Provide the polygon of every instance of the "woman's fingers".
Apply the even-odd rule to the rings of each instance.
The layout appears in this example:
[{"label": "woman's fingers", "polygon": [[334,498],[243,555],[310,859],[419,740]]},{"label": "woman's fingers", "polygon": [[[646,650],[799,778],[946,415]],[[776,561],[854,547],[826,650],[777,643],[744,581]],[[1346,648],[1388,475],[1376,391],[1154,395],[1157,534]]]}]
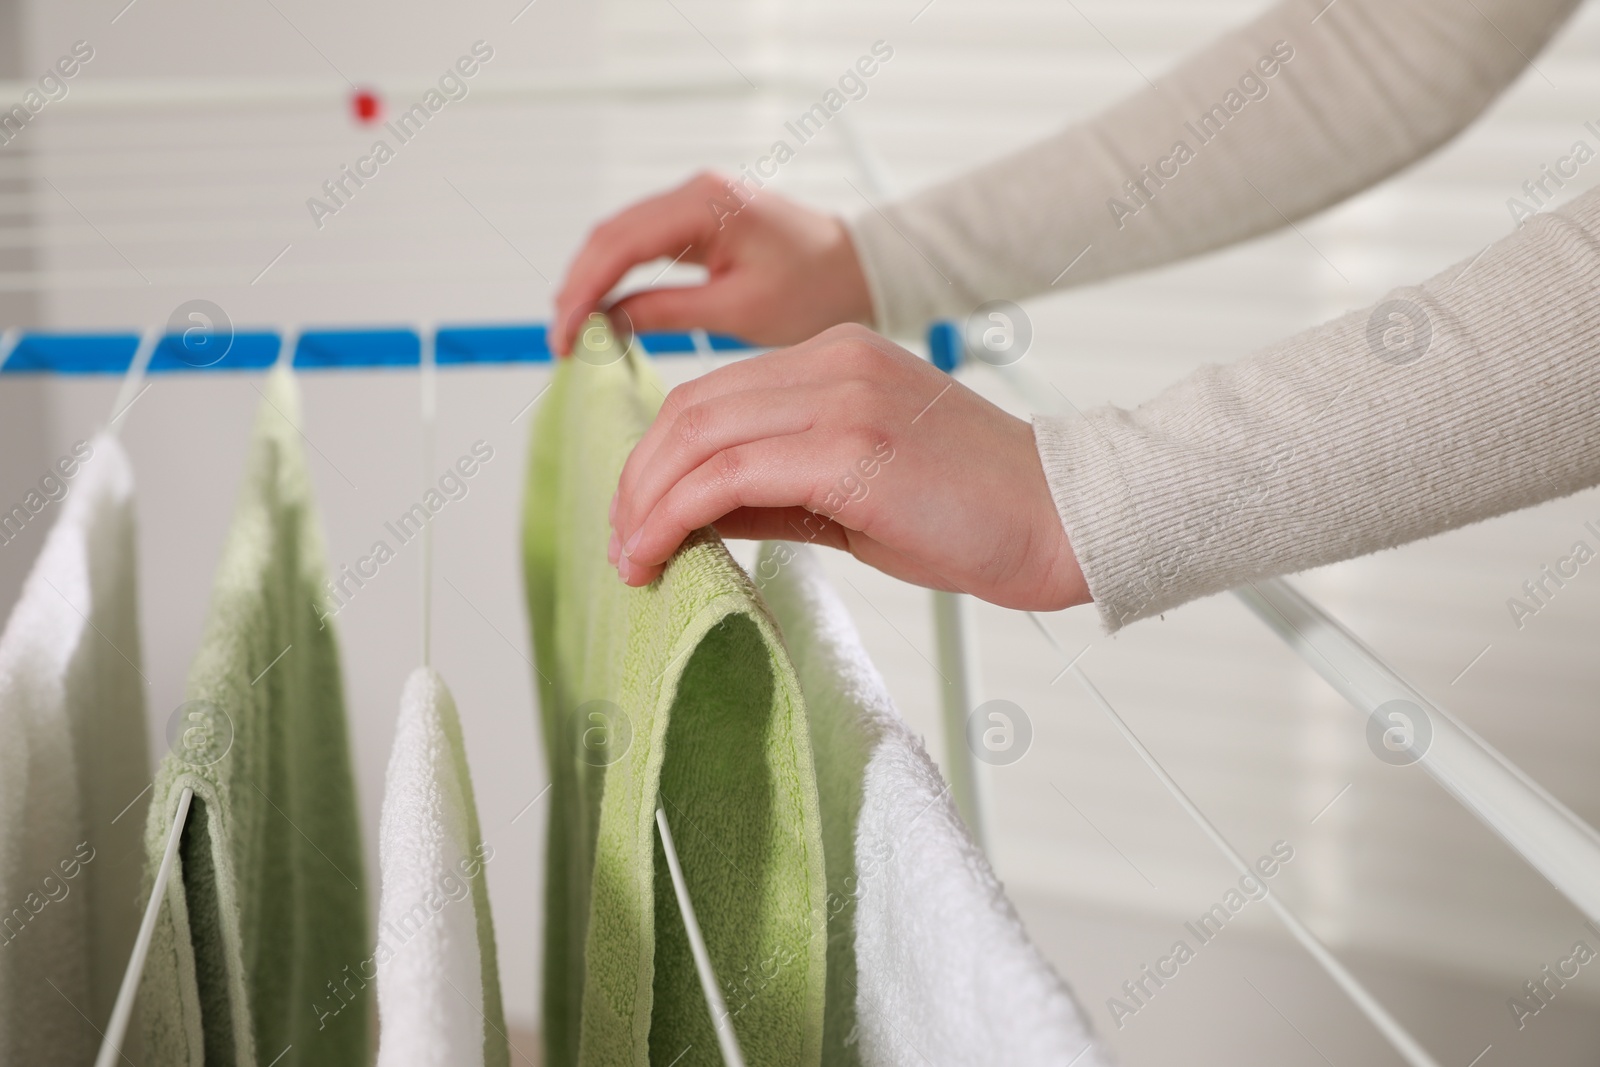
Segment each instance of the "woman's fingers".
[{"label": "woman's fingers", "polygon": [[684,331],[700,328],[717,333],[732,333],[750,342],[749,331],[740,329],[743,322],[740,312],[744,302],[738,295],[736,281],[714,277],[703,284],[655,288],[633,293],[617,301],[608,311],[623,314],[637,332],[664,331]]},{"label": "woman's fingers", "polygon": [[657,419],[668,428],[653,438],[649,451],[637,446],[627,462],[618,481],[618,506],[611,522],[624,539],[677,481],[721,450],[760,440],[802,433],[812,428],[818,410],[826,403],[827,387],[803,384],[789,389],[759,389],[725,394],[678,411],[665,406]]},{"label": "woman's fingers", "polygon": [[700,175],[684,185],[631,206],[595,228],[576,257],[557,296],[551,342],[558,355],[568,354],[579,323],[633,266],[662,256],[693,262],[700,261],[705,243],[716,234],[715,217],[706,207],[707,190],[716,186],[716,179]]},{"label": "woman's fingers", "polygon": [[[662,443],[695,432],[682,424],[689,412],[729,394],[763,390],[786,390],[832,380],[829,370],[813,358],[825,345],[825,334],[787,349],[779,350],[726,365],[674,388],[665,395],[660,411],[630,454],[623,469],[620,486],[630,486],[639,470],[651,462]],[[631,521],[644,513],[628,505],[626,489],[619,489],[619,507],[612,517],[614,526],[620,514]],[[778,406],[787,406],[785,398]]]},{"label": "woman's fingers", "polygon": [[623,578],[630,585],[643,585],[656,578],[665,562],[692,531],[711,524],[740,508],[805,508],[815,510],[820,505],[818,487],[827,484],[837,464],[838,443],[821,440],[815,432],[770,438],[721,450],[676,481],[632,533],[624,536],[617,565]]}]

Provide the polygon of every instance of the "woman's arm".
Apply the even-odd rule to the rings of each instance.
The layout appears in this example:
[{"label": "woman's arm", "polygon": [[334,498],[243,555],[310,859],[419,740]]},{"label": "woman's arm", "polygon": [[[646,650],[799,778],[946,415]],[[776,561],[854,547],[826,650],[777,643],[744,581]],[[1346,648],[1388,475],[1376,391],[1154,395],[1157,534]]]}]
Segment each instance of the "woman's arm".
[{"label": "woman's arm", "polygon": [[610,557],[630,585],[652,581],[689,531],[713,523],[725,536],[819,540],[911,582],[968,592],[1006,606],[1052,610],[1095,599],[1110,629],[1240,583],[1362,555],[1600,484],[1600,193],[1600,188],[1538,217],[1473,260],[1231,365],[1206,367],[1132,412],[1109,407],[1070,419],[1040,418],[1029,428],[916,357],[860,327],[838,327],[800,346],[723,367],[674,390],[623,471],[613,512]]},{"label": "woman's arm", "polygon": [[1398,289],[1374,307],[1352,312],[1228,366],[1207,366],[1132,411],[1108,407],[1071,419],[1037,418],[1035,435],[1049,486],[1090,591],[1110,629],[1243,582],[1367,554],[1600,484],[1600,190],[1592,190],[1561,209],[1538,215],[1477,258],[1453,266],[1417,287]]},{"label": "woman's arm", "polygon": [[1360,191],[1428,153],[1465,127],[1517,76],[1568,16],[1576,0],[1288,0],[1216,41],[1146,88],[1089,121],[913,197],[858,216],[850,233],[869,285],[878,330],[895,335],[918,336],[935,317],[965,314],[984,300],[1025,296],[1175,261],[1278,228]]}]

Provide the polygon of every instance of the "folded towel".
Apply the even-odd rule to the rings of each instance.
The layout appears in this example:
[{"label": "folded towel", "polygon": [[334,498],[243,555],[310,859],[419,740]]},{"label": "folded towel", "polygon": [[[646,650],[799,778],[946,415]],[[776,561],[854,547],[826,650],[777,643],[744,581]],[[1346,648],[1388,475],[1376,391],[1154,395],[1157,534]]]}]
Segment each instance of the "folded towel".
[{"label": "folded towel", "polygon": [[195,790],[177,862],[156,927],[140,995],[148,1062],[174,1067],[210,1065],[366,1065],[371,1011],[365,989],[375,976],[364,901],[358,816],[345,727],[341,674],[334,632],[319,620],[325,566],[298,429],[298,394],[289,372],[279,369],[269,376],[248,456],[242,489],[216,574],[204,637],[190,671],[173,747],[158,769],[146,831],[147,878],[159,863],[183,786]]},{"label": "folded towel", "polygon": [[376,955],[380,1017],[379,1067],[507,1067],[508,1055],[493,928],[483,869],[494,850],[482,839],[458,715],[452,697],[437,672],[420,666],[406,682],[394,745],[388,766],[380,825],[381,901]]},{"label": "folded towel", "polygon": [[103,434],[60,460],[50,482],[68,494],[0,637],[0,909],[0,1065],[84,1064],[92,1059],[127,963],[139,918],[137,899],[142,857],[140,830],[149,771],[140,644],[136,617],[133,485],[128,459],[115,438]]},{"label": "folded towel", "polygon": [[821,801],[829,883],[828,1064],[858,1062],[870,1067],[983,1064],[1048,1064],[1101,1067],[1109,1062],[1069,990],[1033,946],[990,866],[968,833],[936,768],[896,711],[881,677],[866,655],[848,613],[824,578],[819,563],[806,546],[767,544],[760,555],[755,576],[784,634],[807,702]]},{"label": "folded towel", "polygon": [[659,580],[644,589],[626,588],[606,561],[607,509],[622,464],[664,396],[644,360],[591,337],[591,361],[562,360],[533,430],[525,520],[525,572],[538,669],[543,735],[552,784],[547,864],[543,1024],[549,1065],[720,1064],[717,1043],[656,837],[654,814],[659,802],[667,813],[713,966],[720,978],[758,971],[772,975],[734,1024],[750,1064],[818,1064],[822,1037],[826,938],[820,932],[825,876],[814,775],[802,699],[778,634],[743,572],[709,531],[692,536]]}]

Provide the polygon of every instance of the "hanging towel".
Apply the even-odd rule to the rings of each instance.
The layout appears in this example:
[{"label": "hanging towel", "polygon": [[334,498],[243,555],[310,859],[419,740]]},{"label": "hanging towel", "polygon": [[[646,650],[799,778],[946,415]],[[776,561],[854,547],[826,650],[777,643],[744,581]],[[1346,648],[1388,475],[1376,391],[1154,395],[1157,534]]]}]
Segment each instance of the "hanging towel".
[{"label": "hanging towel", "polygon": [[376,954],[380,1018],[379,1067],[507,1067],[508,1050],[484,866],[493,859],[493,848],[482,839],[458,715],[451,695],[437,672],[421,666],[409,677],[403,693],[397,732],[387,772],[380,826],[381,900]]},{"label": "hanging towel", "polygon": [[734,1024],[748,1063],[807,1066],[819,1063],[825,990],[824,867],[814,774],[802,698],[775,628],[745,574],[709,530],[690,537],[661,578],[642,590],[625,587],[607,562],[607,508],[625,458],[665,395],[637,350],[624,354],[592,333],[585,357],[560,362],[533,430],[525,519],[525,572],[536,655],[544,743],[552,784],[547,862],[543,1024],[548,1067],[721,1063],[717,1043],[656,835],[654,815],[659,801],[667,815],[714,968],[725,989],[748,974],[770,975]]},{"label": "hanging towel", "polygon": [[267,380],[231,529],[216,573],[204,638],[189,673],[187,702],[177,714],[172,747],[158,770],[146,832],[147,878],[159,863],[183,786],[195,790],[179,854],[159,917],[141,991],[147,1060],[165,1067],[364,1065],[368,1062],[369,1004],[366,987],[375,977],[364,902],[358,818],[345,724],[338,654],[333,629],[319,620],[324,562],[299,435],[297,389],[288,371],[279,368]]},{"label": "hanging towel", "polygon": [[115,438],[103,434],[60,458],[40,489],[64,494],[59,520],[50,531],[0,638],[0,908],[0,1065],[83,1064],[93,1059],[137,931],[144,791],[149,782],[141,653],[136,614],[133,482],[127,458]]},{"label": "hanging towel", "polygon": [[755,575],[788,644],[810,714],[828,864],[829,972],[827,1063],[861,1063],[871,1067],[1002,1064],[1048,1064],[1103,1067],[1110,1062],[1069,990],[1032,944],[985,857],[972,841],[932,760],[899,716],[880,676],[863,649],[850,616],[822,575],[820,563],[806,545],[766,544]]}]

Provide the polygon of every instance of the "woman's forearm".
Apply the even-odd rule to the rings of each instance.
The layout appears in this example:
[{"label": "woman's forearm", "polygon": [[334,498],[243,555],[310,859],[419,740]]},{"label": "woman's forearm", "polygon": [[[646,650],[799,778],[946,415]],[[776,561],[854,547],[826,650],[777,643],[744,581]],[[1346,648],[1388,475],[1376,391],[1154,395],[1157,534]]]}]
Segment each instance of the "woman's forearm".
[{"label": "woman's forearm", "polygon": [[916,336],[936,316],[964,314],[986,299],[1021,297],[1163,264],[1270,231],[1358,192],[1428,153],[1465,127],[1515,78],[1572,11],[1573,0],[1288,0],[1215,42],[1100,116],[939,186],[854,219],[850,229],[871,290],[878,328],[885,333]]},{"label": "woman's forearm", "polygon": [[1058,511],[1103,620],[1111,629],[1244,581],[1296,571],[1380,550],[1600,484],[1600,190],[1592,190],[1565,207],[1539,215],[1474,259],[1228,366],[1207,366],[1135,410],[1103,408],[1081,417],[1036,419],[1035,438]]}]

